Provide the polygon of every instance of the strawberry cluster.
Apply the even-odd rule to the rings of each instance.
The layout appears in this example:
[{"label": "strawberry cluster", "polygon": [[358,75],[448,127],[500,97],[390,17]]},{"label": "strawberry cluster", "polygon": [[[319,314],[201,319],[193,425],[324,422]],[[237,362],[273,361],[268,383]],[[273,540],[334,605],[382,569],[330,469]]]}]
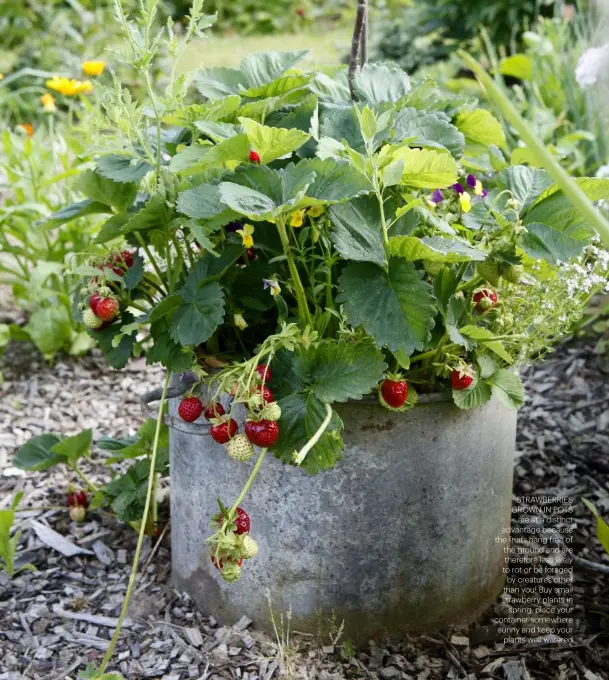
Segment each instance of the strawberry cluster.
[{"label": "strawberry cluster", "polygon": [[[93,277],[89,284],[90,294],[88,300],[88,306],[82,312],[83,322],[85,326],[93,330],[99,330],[108,326],[117,318],[120,308],[119,300],[112,292],[111,287],[104,284],[103,277]],[[107,268],[118,276],[124,276],[126,272],[134,263],[133,253],[125,250],[96,265],[102,272]]]},{"label": "strawberry cluster", "polygon": [[265,383],[271,379],[271,369],[265,363],[256,367],[256,377],[252,392],[247,402],[248,408],[248,417],[245,424],[245,434],[239,433],[239,425],[225,410],[221,404],[213,402],[206,405],[197,397],[190,394],[181,401],[178,408],[178,415],[186,422],[195,422],[202,414],[211,422],[210,435],[215,442],[225,446],[229,457],[240,462],[247,462],[253,457],[254,447],[271,448],[279,438],[279,428],[278,421],[281,415],[281,410],[274,398],[271,390]]},{"label": "strawberry cluster", "polygon": [[256,542],[250,535],[250,519],[244,508],[238,507],[232,516],[220,502],[220,512],[212,518],[212,527],[217,529],[217,533],[210,540],[212,547],[210,555],[212,564],[219,570],[223,578],[229,582],[235,581],[240,578],[243,561],[255,557],[258,551],[258,546]]},{"label": "strawberry cluster", "polygon": [[69,487],[67,497],[67,503],[69,510],[69,515],[71,520],[77,522],[82,522],[86,517],[86,511],[89,505],[87,494],[85,490],[76,491]]}]

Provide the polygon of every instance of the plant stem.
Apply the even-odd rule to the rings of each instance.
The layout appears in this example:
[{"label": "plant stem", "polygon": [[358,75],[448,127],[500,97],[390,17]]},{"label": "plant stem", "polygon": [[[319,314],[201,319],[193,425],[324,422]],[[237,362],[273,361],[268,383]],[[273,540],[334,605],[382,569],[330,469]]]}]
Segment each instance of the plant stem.
[{"label": "plant stem", "polygon": [[383,238],[385,249],[387,249],[389,245],[388,230],[385,217],[383,196],[379,186],[378,175],[375,179],[375,190],[379,205],[381,222],[383,234]]},{"label": "plant stem", "polygon": [[[141,246],[144,250],[155,271],[161,282],[164,281],[162,273],[157,263],[150,250],[141,236],[138,231],[134,232],[137,239]],[[167,290],[163,287],[163,293],[167,294]]]},{"label": "plant stem", "polygon": [[148,515],[150,509],[154,484],[156,480],[155,469],[165,402],[171,374],[168,371],[164,384],[160,402],[150,463],[150,469],[147,492],[144,510],[127,590],[116,628],[107,651],[100,666],[99,675],[103,675],[111,659],[120,635],[122,627],[134,589],[137,574],[137,570],[147,523]]},{"label": "plant stem", "polygon": [[329,425],[333,414],[333,411],[330,405],[326,403],[325,405],[326,409],[326,415],[321,425],[304,447],[294,456],[294,461],[297,465],[301,465],[309,451],[315,446]]},{"label": "plant stem", "polygon": [[87,487],[90,491],[94,492],[98,492],[99,488],[92,482],[86,477],[76,462],[75,462],[68,464],[74,472],[79,478]]},{"label": "plant stem", "polygon": [[267,452],[267,448],[263,448],[260,453],[254,467],[238,497],[229,511],[229,517],[233,517],[237,509],[245,497],[259,471]]},{"label": "plant stem", "polygon": [[507,121],[519,134],[522,139],[533,152],[539,162],[548,172],[563,192],[579,210],[581,214],[586,220],[600,235],[605,245],[609,247],[609,223],[594,206],[579,186],[562,167],[556,159],[534,133],[529,124],[522,118],[509,99],[500,89],[480,64],[463,50],[459,50],[458,54],[473,71],[491,99],[499,108]]},{"label": "plant stem", "polygon": [[276,224],[286,257],[294,286],[297,302],[300,320],[302,324],[312,327],[312,321],[306,298],[306,294],[296,266],[290,246],[288,235],[286,230],[285,223],[282,219],[277,219]]}]

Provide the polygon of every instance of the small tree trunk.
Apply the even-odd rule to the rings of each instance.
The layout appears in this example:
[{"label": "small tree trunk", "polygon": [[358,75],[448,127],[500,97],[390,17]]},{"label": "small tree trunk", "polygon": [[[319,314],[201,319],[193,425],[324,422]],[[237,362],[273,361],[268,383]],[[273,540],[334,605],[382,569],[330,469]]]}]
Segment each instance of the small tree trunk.
[{"label": "small tree trunk", "polygon": [[365,36],[366,32],[367,17],[368,9],[367,0],[358,0],[357,10],[352,40],[349,63],[348,76],[349,86],[352,100],[357,102],[357,97],[354,90],[354,80],[358,62],[358,53],[360,58],[360,65],[364,64],[367,57],[367,40]]}]

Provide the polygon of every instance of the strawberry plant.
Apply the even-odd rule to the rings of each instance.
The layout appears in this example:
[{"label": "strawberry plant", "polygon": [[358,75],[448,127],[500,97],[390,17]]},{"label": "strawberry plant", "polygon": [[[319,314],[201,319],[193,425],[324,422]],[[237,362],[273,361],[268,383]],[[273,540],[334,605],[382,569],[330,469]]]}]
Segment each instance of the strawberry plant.
[{"label": "strawberry plant", "polygon": [[[78,181],[88,209],[102,198],[114,211],[96,238],[108,254],[82,263],[74,270],[85,278],[74,306],[114,368],[123,368],[131,357],[145,353],[148,362],[159,362],[171,373],[190,372],[190,391],[178,410],[184,422],[198,421],[205,407],[211,436],[237,462],[250,460],[256,446],[312,473],[333,467],[342,455],[342,422],[333,405],[377,392],[381,404],[404,412],[416,405],[419,393],[447,393],[462,410],[479,407],[494,397],[513,410],[525,401],[517,366],[544,353],[577,317],[589,296],[604,285],[608,262],[607,253],[591,240],[594,231],[547,172],[523,165],[509,166],[502,153],[507,143],[500,123],[486,110],[451,98],[429,83],[414,85],[404,71],[384,65],[367,65],[331,76],[296,69],[305,52],[254,54],[237,69],[202,68],[194,75],[194,101],[185,103],[186,80],[173,77],[164,93],[156,92],[149,74],[150,54],[132,38],[128,55],[148,83],[148,102],[138,106],[118,87],[105,94],[107,149]],[[609,197],[608,180],[583,178],[578,187],[593,200]],[[240,403],[248,412],[244,434],[230,413]],[[63,215],[79,216],[83,202],[64,208]],[[118,4],[119,21],[130,25]],[[232,400],[228,412],[219,400]]]}]

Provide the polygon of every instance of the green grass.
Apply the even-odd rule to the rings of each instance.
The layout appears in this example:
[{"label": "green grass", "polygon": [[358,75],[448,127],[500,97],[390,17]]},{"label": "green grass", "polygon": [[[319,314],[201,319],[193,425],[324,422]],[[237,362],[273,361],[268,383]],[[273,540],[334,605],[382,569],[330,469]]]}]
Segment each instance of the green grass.
[{"label": "green grass", "polygon": [[326,31],[320,34],[308,33],[255,36],[213,36],[207,39],[194,42],[185,53],[179,65],[180,71],[187,71],[206,66],[216,66],[237,67],[243,58],[254,52],[287,51],[310,48],[311,52],[299,65],[309,68],[324,66],[334,66],[340,64],[342,57],[348,52],[350,37],[349,30],[342,28]]}]

